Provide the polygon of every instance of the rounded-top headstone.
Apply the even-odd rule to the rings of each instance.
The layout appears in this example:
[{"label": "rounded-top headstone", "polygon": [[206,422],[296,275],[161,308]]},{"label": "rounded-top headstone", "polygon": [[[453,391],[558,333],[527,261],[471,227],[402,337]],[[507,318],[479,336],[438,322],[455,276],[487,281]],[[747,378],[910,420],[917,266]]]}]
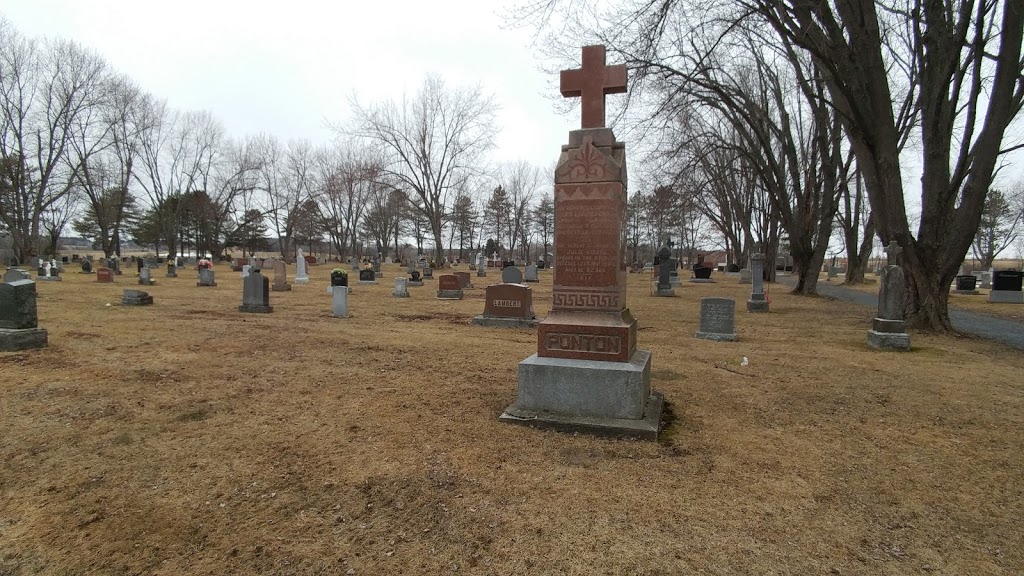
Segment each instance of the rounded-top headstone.
[{"label": "rounded-top headstone", "polygon": [[86,273],[90,273],[92,270],[92,265],[91,261],[87,260],[82,260],[81,263],[81,268],[82,272]]},{"label": "rounded-top headstone", "polygon": [[512,266],[503,269],[501,274],[502,282],[505,283],[512,283],[517,284],[522,283],[523,279],[522,271],[516,267]]}]

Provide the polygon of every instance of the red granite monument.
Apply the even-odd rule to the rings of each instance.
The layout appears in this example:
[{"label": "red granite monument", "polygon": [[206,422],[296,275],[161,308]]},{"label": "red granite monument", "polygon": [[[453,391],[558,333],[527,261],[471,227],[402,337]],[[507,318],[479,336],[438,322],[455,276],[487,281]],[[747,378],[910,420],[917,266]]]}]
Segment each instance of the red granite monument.
[{"label": "red granite monument", "polygon": [[550,314],[538,326],[538,352],[520,363],[517,399],[500,418],[505,421],[609,434],[656,438],[663,404],[662,396],[650,390],[650,351],[637,349],[636,322],[626,306],[625,232],[627,189],[625,147],[605,125],[605,95],[626,92],[626,66],[606,66],[604,46],[587,46],[582,49],[582,69],[561,72],[562,96],[581,98],[582,118],[581,129],[569,132],[569,143],[563,147],[555,173],[555,252],[557,265],[554,270],[552,306]]}]

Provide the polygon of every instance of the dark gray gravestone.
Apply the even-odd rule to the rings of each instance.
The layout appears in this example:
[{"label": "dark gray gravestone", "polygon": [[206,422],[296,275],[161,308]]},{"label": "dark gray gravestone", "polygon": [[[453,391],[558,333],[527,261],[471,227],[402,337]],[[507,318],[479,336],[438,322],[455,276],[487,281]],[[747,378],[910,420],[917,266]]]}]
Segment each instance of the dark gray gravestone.
[{"label": "dark gray gravestone", "polygon": [[132,289],[124,289],[122,299],[122,305],[134,306],[153,305],[153,297],[144,291]]},{"label": "dark gray gravestone", "polygon": [[760,253],[755,253],[750,256],[751,267],[750,276],[751,274],[752,288],[751,295],[747,302],[747,308],[748,312],[769,312],[769,303],[764,292],[764,267],[765,255]]},{"label": "dark gray gravestone", "polygon": [[364,269],[359,271],[359,284],[377,284],[375,271],[372,269]]},{"label": "dark gray gravestone", "polygon": [[258,313],[269,313],[274,310],[269,304],[269,279],[261,274],[259,270],[252,270],[248,276],[243,280],[243,304],[238,307],[239,312]]},{"label": "dark gray gravestone", "polygon": [[533,265],[528,265],[525,267],[524,282],[538,282],[538,270],[537,266]]},{"label": "dark gray gravestone", "polygon": [[174,261],[168,261],[167,266],[166,277],[173,278],[177,276],[176,271],[177,268]]},{"label": "dark gray gravestone", "polygon": [[91,274],[93,268],[91,260],[87,259],[81,260],[81,273],[87,274]]},{"label": "dark gray gravestone", "polygon": [[433,269],[427,264],[423,269],[423,274],[422,278],[425,280],[433,280]]},{"label": "dark gray gravestone", "polygon": [[209,287],[213,287],[217,286],[213,269],[207,268],[201,268],[198,272],[198,279],[197,286]]},{"label": "dark gray gravestone", "polygon": [[27,272],[14,268],[9,268],[5,273],[3,278],[3,282],[7,283],[14,282],[22,280],[30,280],[30,276]]},{"label": "dark gray gravestone", "polygon": [[517,267],[509,266],[502,269],[501,273],[502,283],[508,283],[519,284],[523,283],[523,274]]},{"label": "dark gray gravestone", "polygon": [[659,260],[658,277],[655,295],[661,297],[670,297],[675,295],[672,287],[671,278],[671,273],[675,267],[675,263],[671,256],[671,252],[668,246],[663,246],[658,253]]},{"label": "dark gray gravestone", "polygon": [[0,351],[11,351],[45,347],[47,343],[47,331],[38,328],[37,319],[36,296],[36,285],[32,280],[23,279],[12,282],[0,284]]},{"label": "dark gray gravestone", "polygon": [[701,298],[700,325],[695,337],[719,341],[733,341],[737,339],[734,327],[735,301],[727,298],[711,297]]},{"label": "dark gray gravestone", "polygon": [[416,270],[409,271],[410,278],[407,286],[423,286],[423,283],[420,271]]},{"label": "dark gray gravestone", "polygon": [[1024,292],[1022,292],[1022,284],[1024,284],[1024,272],[1009,270],[1011,271],[993,271],[991,289],[989,296],[989,302],[998,303],[1024,303]]},{"label": "dark gray gravestone", "polygon": [[904,315],[906,306],[906,281],[903,269],[893,263],[902,249],[894,240],[885,249],[889,263],[881,272],[877,315],[872,321],[872,327],[867,334],[868,344],[874,348],[889,350],[910,350],[910,337],[905,331]]}]

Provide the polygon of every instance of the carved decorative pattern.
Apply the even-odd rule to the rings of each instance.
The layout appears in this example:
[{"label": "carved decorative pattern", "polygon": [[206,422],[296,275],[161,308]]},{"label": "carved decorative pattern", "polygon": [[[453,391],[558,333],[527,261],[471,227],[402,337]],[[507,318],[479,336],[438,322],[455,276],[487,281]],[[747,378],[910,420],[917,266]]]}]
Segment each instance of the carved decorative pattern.
[{"label": "carved decorative pattern", "polygon": [[560,292],[556,291],[553,295],[553,307],[570,308],[593,309],[595,308],[614,309],[618,308],[620,303],[618,294],[610,294],[575,292]]}]

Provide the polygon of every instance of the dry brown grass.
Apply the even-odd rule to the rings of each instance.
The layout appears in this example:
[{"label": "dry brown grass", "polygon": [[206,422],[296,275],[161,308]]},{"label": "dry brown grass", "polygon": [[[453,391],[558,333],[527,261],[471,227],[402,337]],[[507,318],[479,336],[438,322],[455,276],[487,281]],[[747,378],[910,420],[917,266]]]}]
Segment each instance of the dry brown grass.
[{"label": "dry brown grass", "polygon": [[[742,305],[750,286],[685,284],[674,299],[648,297],[648,275],[631,275],[629,302],[640,324],[640,346],[653,350],[654,386],[666,395],[676,418],[658,443],[590,438],[500,424],[496,417],[515,397],[516,364],[535,350],[534,331],[472,327],[467,321],[482,310],[482,289],[457,302],[435,300],[431,282],[404,301],[390,297],[394,265],[378,286],[354,286],[349,320],[331,318],[325,266],[311,268],[311,284],[272,295],[272,315],[241,314],[239,276],[220,265],[217,288],[197,288],[191,271],[149,289],[157,304],[139,309],[117,306],[121,290],[135,283],[126,274],[113,285],[92,284],[93,275],[67,274],[63,283],[38,285],[41,325],[51,333],[49,349],[0,355],[0,423],[5,435],[0,450],[0,574],[746,574],[1018,574],[1024,571],[1024,359],[1019,352],[983,341],[913,334],[913,353],[874,353],[864,343],[870,310],[834,301],[793,297],[773,285],[771,315],[737,314],[738,344],[693,339],[701,295],[728,295]],[[550,304],[550,274],[534,287],[539,314]]]}]

